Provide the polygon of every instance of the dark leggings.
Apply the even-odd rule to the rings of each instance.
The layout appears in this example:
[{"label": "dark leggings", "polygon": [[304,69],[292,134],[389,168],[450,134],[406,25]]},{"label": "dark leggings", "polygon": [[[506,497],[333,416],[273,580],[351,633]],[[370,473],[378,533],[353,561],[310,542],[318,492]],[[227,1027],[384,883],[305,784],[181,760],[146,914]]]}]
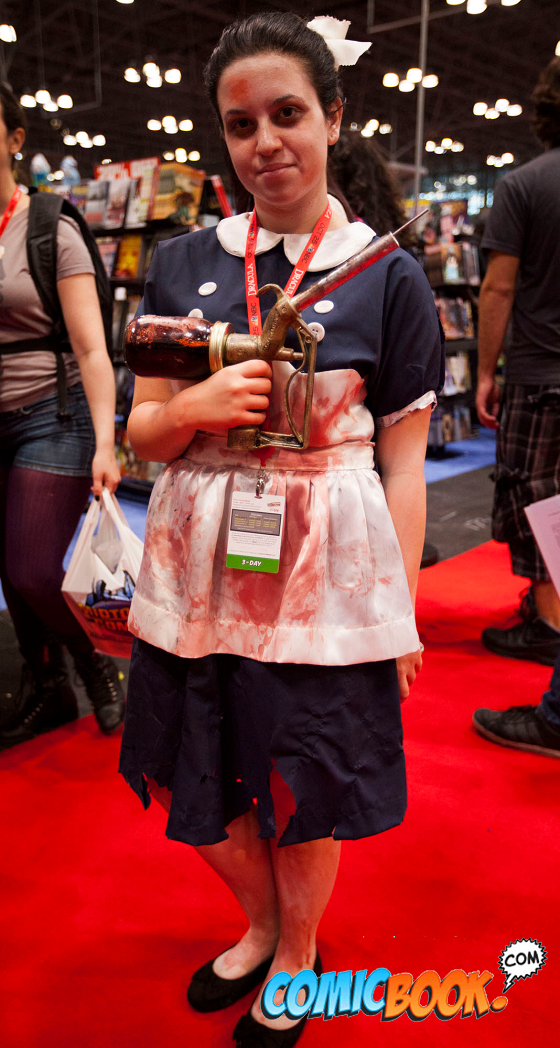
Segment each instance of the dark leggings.
[{"label": "dark leggings", "polygon": [[91,478],[69,476],[14,466],[10,468],[3,466],[0,470],[0,577],[6,602],[24,658],[34,664],[37,651],[52,640],[59,640],[74,648],[94,650],[62,596],[63,558],[77,526],[90,490]]}]

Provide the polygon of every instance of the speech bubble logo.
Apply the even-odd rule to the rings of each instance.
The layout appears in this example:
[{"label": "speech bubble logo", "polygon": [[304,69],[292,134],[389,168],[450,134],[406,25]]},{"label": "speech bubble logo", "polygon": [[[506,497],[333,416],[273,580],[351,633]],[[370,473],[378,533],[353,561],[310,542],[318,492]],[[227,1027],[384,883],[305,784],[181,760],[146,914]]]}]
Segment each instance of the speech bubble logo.
[{"label": "speech bubble logo", "polygon": [[544,966],[546,959],[546,950],[540,942],[536,940],[518,939],[505,948],[500,955],[498,965],[502,973],[506,976],[503,993],[508,991],[516,980],[530,978]]}]

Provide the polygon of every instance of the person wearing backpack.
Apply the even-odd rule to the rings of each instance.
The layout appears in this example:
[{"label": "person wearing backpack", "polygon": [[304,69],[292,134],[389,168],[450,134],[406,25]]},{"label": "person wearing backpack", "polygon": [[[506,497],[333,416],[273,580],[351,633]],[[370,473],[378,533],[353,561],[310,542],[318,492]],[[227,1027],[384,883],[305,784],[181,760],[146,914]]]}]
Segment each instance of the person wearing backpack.
[{"label": "person wearing backpack", "polygon": [[111,361],[107,352],[100,298],[106,290],[100,280],[101,263],[89,230],[81,231],[78,214],[59,198],[47,193],[23,194],[14,177],[15,156],[25,141],[26,119],[9,85],[0,84],[0,578],[24,662],[21,687],[15,709],[0,729],[0,746],[26,740],[77,717],[76,699],[67,676],[62,645],[69,650],[84,684],[101,730],[108,735],[121,725],[124,715],[124,697],[115,663],[95,650],[61,595],[64,554],[77,526],[90,490],[99,498],[104,486],[113,493],[121,480],[114,452],[115,383]]}]

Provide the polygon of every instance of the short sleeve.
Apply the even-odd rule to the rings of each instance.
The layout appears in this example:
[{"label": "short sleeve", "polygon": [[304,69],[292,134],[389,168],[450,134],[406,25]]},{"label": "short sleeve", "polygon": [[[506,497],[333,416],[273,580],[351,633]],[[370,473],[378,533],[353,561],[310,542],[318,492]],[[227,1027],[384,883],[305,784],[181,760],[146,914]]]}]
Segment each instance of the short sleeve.
[{"label": "short sleeve", "polygon": [[445,339],[429,284],[418,262],[405,252],[399,251],[390,256],[385,290],[381,355],[378,368],[370,374],[366,403],[379,429],[392,424],[411,411],[436,403],[436,397],[443,385],[445,374]]},{"label": "short sleeve", "polygon": [[86,273],[95,275],[95,269],[88,248],[76,223],[66,216],[62,216],[58,222],[57,237],[57,281],[72,275]]},{"label": "short sleeve", "polygon": [[526,207],[525,198],[516,180],[506,177],[496,185],[494,200],[482,239],[481,246],[483,250],[495,250],[521,258],[522,254],[526,227]]},{"label": "short sleeve", "polygon": [[153,253],[148,272],[145,281],[142,299],[137,310],[136,316],[153,315],[158,315],[158,311],[156,302],[157,296],[156,292],[157,284],[157,274],[159,266],[159,244],[157,244]]}]

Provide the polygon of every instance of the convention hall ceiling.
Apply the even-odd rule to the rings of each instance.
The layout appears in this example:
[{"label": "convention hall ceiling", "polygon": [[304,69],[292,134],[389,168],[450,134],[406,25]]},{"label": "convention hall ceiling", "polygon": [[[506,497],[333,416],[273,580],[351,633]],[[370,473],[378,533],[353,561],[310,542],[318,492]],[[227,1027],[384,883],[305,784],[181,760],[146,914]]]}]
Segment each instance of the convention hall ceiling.
[{"label": "convention hall ceiling", "polygon": [[[62,144],[61,130],[105,135],[106,146],[73,149],[83,175],[91,175],[92,165],[107,156],[114,160],[157,154],[180,146],[201,152],[200,165],[208,171],[223,171],[221,144],[202,89],[202,69],[224,26],[236,17],[263,10],[300,10],[299,5],[282,0],[239,0],[235,3],[215,0],[136,0],[129,4],[113,0],[3,0],[1,21],[15,26],[18,42],[3,44],[4,75],[18,95],[46,86],[54,99],[63,93],[71,94],[75,108],[46,114],[40,107],[28,111],[30,130],[27,146],[30,152],[42,151],[56,162],[69,150]],[[488,154],[514,153],[517,162],[529,159],[539,151],[530,128],[530,94],[541,68],[551,59],[560,36],[560,0],[521,0],[513,6],[502,6],[498,0],[487,0],[487,10],[476,16],[467,13],[465,4],[450,7],[443,0],[432,0],[426,72],[438,75],[439,85],[425,92],[426,112],[425,140],[448,137],[464,143],[464,151],[429,156],[431,172],[481,170]],[[404,78],[409,67],[418,65],[420,28],[413,20],[420,14],[421,0],[323,0],[306,8],[309,17],[326,13],[351,20],[350,37],[372,41],[371,49],[355,68],[343,70],[347,100],[345,123],[365,124],[372,117],[393,127],[392,133],[376,138],[395,161],[413,163],[417,90],[406,93],[382,85],[383,74],[390,70]],[[149,56],[163,69],[179,67],[182,82],[155,88],[123,80],[125,67],[140,67]],[[474,102],[483,101],[491,105],[503,97],[523,107],[522,115],[489,120],[472,114]],[[193,130],[172,135],[147,130],[147,120],[166,115],[193,120]],[[400,20],[412,20],[412,24],[389,27]]]}]

